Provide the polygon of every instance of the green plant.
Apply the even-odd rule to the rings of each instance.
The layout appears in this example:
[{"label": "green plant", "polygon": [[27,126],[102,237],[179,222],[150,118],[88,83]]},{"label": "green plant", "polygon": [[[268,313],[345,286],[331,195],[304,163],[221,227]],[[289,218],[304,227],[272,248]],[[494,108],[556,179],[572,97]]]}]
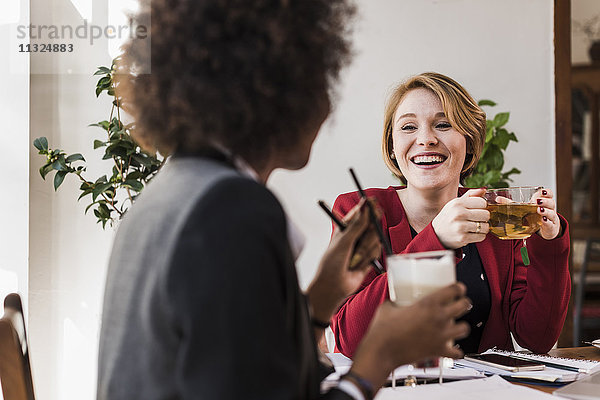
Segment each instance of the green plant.
[{"label": "green plant", "polygon": [[130,134],[134,124],[124,124],[121,119],[122,115],[121,100],[117,94],[118,83],[115,77],[117,59],[114,59],[110,68],[101,67],[93,74],[101,76],[96,85],[95,92],[97,98],[104,92],[112,98],[112,108],[108,119],[89,125],[101,128],[106,134],[105,140],[93,140],[93,149],[105,148],[102,160],[113,160],[112,174],[105,174],[94,180],[90,180],[84,176],[87,170],[86,161],[80,153],[68,155],[62,150],[50,148],[46,137],[36,138],[33,143],[39,154],[46,157],[46,162],[39,170],[43,179],[54,170],[54,189],[57,190],[69,174],[77,176],[81,182],[79,200],[88,196],[91,202],[85,209],[85,214],[90,208],[94,208],[94,215],[104,229],[110,220],[111,226],[117,218],[121,218],[143,188],[158,171],[164,162],[164,158],[143,151]]},{"label": "green plant", "polygon": [[[509,120],[510,112],[502,112],[495,115],[493,119],[487,120],[485,141],[483,150],[479,161],[475,169],[471,175],[465,179],[465,187],[481,187],[498,188],[507,187],[512,180],[510,176],[522,172],[515,167],[506,172],[502,172],[504,165],[504,152],[511,141],[518,142],[517,138],[513,132],[509,132],[505,127]],[[481,106],[494,106],[497,104],[490,100],[482,100],[477,103]]]}]

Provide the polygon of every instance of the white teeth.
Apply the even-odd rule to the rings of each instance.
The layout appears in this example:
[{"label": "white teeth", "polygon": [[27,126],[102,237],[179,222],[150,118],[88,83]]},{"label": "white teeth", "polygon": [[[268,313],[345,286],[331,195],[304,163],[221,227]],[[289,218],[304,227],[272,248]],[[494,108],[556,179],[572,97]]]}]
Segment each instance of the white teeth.
[{"label": "white teeth", "polygon": [[436,163],[443,162],[445,158],[441,156],[437,155],[425,155],[423,156],[416,156],[413,158],[413,162],[417,164],[424,163]]}]

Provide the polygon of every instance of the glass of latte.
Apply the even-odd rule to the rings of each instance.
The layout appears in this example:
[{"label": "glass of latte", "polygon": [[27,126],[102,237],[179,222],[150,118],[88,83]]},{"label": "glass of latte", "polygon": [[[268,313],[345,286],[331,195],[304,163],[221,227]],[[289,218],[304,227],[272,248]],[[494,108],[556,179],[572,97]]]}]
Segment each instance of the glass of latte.
[{"label": "glass of latte", "polygon": [[[456,282],[456,273],[454,252],[450,250],[402,254],[388,256],[386,260],[387,265],[389,293],[391,301],[400,306],[408,306],[422,297]],[[439,378],[441,384],[445,359],[440,358],[438,363],[440,374]],[[415,376],[408,376],[404,385],[414,385],[416,381]],[[394,374],[392,380],[392,387],[396,385]]]}]

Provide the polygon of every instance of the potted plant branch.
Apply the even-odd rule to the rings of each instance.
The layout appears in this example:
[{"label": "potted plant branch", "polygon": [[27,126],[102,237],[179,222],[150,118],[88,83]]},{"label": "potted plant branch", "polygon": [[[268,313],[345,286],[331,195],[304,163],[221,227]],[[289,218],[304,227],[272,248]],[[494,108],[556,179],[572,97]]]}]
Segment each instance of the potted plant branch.
[{"label": "potted plant branch", "polygon": [[[514,132],[509,132],[505,126],[509,122],[510,112],[501,112],[495,115],[493,119],[488,119],[486,125],[486,134],[484,146],[480,159],[473,172],[470,176],[465,179],[465,187],[479,187],[498,188],[507,187],[512,180],[510,176],[522,172],[515,167],[506,172],[502,172],[504,165],[504,152],[511,141],[518,142],[517,138]],[[477,103],[481,106],[496,106],[496,103],[490,100],[482,100]]]},{"label": "potted plant branch", "polygon": [[108,221],[112,225],[123,216],[135,199],[164,163],[165,158],[157,154],[151,154],[141,149],[131,135],[134,123],[124,124],[122,120],[123,112],[118,92],[118,83],[115,77],[118,59],[114,59],[110,68],[100,66],[94,75],[100,77],[95,87],[96,98],[105,93],[113,99],[109,119],[89,125],[103,130],[105,135],[102,139],[93,140],[93,149],[104,148],[103,160],[113,160],[112,172],[90,180],[86,175],[87,170],[85,158],[79,153],[67,155],[63,150],[50,147],[46,137],[36,138],[33,143],[39,154],[45,157],[45,163],[40,167],[39,171],[43,179],[54,170],[54,190],[60,187],[67,175],[75,175],[81,182],[79,200],[86,197],[90,201],[85,210],[86,214],[92,207],[97,221],[104,229]]}]

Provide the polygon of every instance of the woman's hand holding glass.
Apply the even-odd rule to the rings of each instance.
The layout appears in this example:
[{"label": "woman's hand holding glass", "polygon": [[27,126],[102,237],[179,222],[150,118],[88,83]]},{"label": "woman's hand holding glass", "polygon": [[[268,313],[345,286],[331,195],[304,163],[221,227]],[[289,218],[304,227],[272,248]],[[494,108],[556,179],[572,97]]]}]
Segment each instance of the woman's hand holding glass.
[{"label": "woman's hand holding glass", "polygon": [[462,283],[456,283],[438,290],[418,300],[409,306],[402,307],[386,302],[379,307],[369,328],[354,357],[353,371],[372,382],[376,388],[382,385],[392,370],[399,366],[424,359],[441,356],[455,358],[461,358],[463,354],[461,350],[451,345],[455,340],[466,337],[470,331],[467,322],[456,322],[456,320],[466,313],[471,307],[470,301],[465,297],[466,289]]},{"label": "woman's hand holding glass", "polygon": [[447,203],[433,220],[432,225],[441,243],[448,249],[456,249],[465,246],[466,244],[479,242],[483,241],[489,230],[489,223],[490,213],[486,210],[487,202],[482,197],[486,190],[483,188],[478,189],[470,189],[460,197],[452,200]]},{"label": "woman's hand holding glass", "polygon": [[560,220],[556,211],[556,204],[554,199],[552,190],[543,188],[538,190],[533,197],[538,207],[538,212],[542,217],[542,224],[537,234],[547,240],[551,240],[557,237],[561,232],[561,225]]}]

